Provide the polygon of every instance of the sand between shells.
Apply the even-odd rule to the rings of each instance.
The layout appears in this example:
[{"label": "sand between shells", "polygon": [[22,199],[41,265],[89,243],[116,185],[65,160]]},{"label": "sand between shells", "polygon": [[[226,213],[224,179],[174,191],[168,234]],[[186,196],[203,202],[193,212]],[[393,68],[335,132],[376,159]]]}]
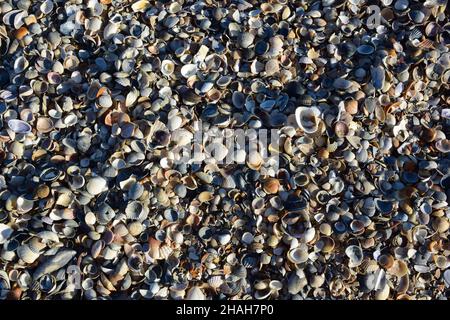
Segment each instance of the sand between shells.
[{"label": "sand between shells", "polygon": [[[231,1],[8,0],[0,2],[0,299],[296,299],[448,299],[450,282],[449,197],[450,184],[449,133],[450,24],[447,0],[414,0]],[[215,138],[214,154],[204,145],[191,145],[195,132],[206,132],[214,127],[233,140],[235,129],[276,130],[279,140],[250,151],[247,145],[233,151]],[[180,161],[173,149],[180,146],[200,149],[199,161]],[[379,7],[380,25],[371,25],[371,4]],[[232,163],[217,162],[231,155]],[[276,154],[278,166],[274,169],[272,154]]]}]

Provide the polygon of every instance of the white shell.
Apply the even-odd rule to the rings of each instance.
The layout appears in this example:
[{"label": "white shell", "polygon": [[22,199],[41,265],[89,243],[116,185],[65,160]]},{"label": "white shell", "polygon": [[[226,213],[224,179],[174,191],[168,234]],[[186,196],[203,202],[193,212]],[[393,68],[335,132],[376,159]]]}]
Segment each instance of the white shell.
[{"label": "white shell", "polygon": [[105,190],[107,183],[105,179],[101,177],[94,177],[90,179],[86,187],[88,192],[92,195],[94,195],[94,196],[99,194]]},{"label": "white shell", "polygon": [[161,63],[161,71],[165,76],[169,76],[174,72],[175,68],[175,64],[170,60],[163,60]]},{"label": "white shell", "polygon": [[294,248],[289,251],[288,250],[287,256],[289,260],[295,264],[300,264],[306,262],[308,259],[308,252],[299,248]]},{"label": "white shell", "polygon": [[315,107],[298,107],[295,112],[295,117],[298,125],[301,129],[307,133],[311,134],[316,132],[318,128],[318,123],[317,119],[320,115],[320,110]]},{"label": "white shell", "polygon": [[205,296],[203,292],[199,287],[195,286],[188,290],[186,297],[186,300],[206,300]]},{"label": "white shell", "polygon": [[181,75],[186,78],[190,78],[192,76],[196,75],[198,69],[196,65],[197,64],[185,64],[181,69]]}]

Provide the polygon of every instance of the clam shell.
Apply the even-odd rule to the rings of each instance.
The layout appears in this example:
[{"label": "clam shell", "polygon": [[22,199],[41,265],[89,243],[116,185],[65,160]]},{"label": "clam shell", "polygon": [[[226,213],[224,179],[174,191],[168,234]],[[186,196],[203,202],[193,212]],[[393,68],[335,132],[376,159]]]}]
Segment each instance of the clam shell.
[{"label": "clam shell", "polygon": [[135,2],[131,5],[132,10],[135,12],[145,12],[151,5],[150,1],[146,0],[139,0]]},{"label": "clam shell", "polygon": [[173,73],[175,69],[175,65],[173,61],[169,60],[163,60],[161,63],[161,71],[165,76],[169,76]]},{"label": "clam shell", "polygon": [[196,75],[198,71],[198,69],[196,64],[186,64],[182,66],[180,71],[182,76],[188,79],[189,78]]},{"label": "clam shell", "polygon": [[13,131],[16,133],[25,134],[30,133],[32,129],[30,125],[26,122],[21,120],[15,119],[10,119],[12,120],[8,120],[8,127]]},{"label": "clam shell", "polygon": [[299,248],[295,248],[288,251],[287,256],[289,260],[290,261],[295,264],[300,264],[306,262],[308,259],[308,252]]},{"label": "clam shell", "polygon": [[318,118],[320,114],[320,111],[316,108],[312,107],[308,108],[304,107],[298,107],[295,112],[295,117],[298,125],[305,133],[309,133],[311,134],[316,132],[318,128]]},{"label": "clam shell", "polygon": [[353,266],[358,266],[363,260],[364,255],[362,250],[361,247],[354,245],[350,245],[345,249],[345,253],[350,260],[350,264]]},{"label": "clam shell", "polygon": [[29,246],[26,244],[22,245],[17,248],[17,254],[21,260],[22,260],[26,263],[30,264],[33,263],[39,258],[40,254],[31,250]]},{"label": "clam shell", "polygon": [[53,121],[49,118],[45,117],[41,117],[37,119],[36,129],[40,132],[43,133],[47,133],[51,131],[54,127]]},{"label": "clam shell", "polygon": [[105,191],[107,185],[107,181],[104,178],[100,177],[92,177],[88,182],[86,186],[86,190],[92,195],[97,195]]},{"label": "clam shell", "polygon": [[242,32],[238,38],[238,42],[239,44],[242,48],[247,48],[251,46],[253,44],[255,37],[252,33],[247,32]]}]

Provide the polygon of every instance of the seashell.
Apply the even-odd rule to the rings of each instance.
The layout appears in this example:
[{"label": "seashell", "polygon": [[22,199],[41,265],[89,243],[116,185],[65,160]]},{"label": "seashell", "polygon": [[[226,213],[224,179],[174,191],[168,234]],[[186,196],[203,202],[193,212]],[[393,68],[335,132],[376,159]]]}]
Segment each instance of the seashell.
[{"label": "seashell", "polygon": [[202,203],[207,202],[213,199],[213,194],[207,191],[204,191],[199,194],[198,198],[201,204]]},{"label": "seashell", "polygon": [[57,85],[62,83],[63,79],[61,75],[59,73],[55,72],[50,72],[47,74],[47,78],[50,84],[55,84]]},{"label": "seashell", "polygon": [[15,231],[10,226],[0,223],[0,244],[3,244],[7,242],[7,241],[13,233]]},{"label": "seashell", "polygon": [[132,10],[135,12],[144,12],[151,6],[150,1],[146,0],[139,0],[135,2],[131,5]]},{"label": "seashell", "polygon": [[350,265],[355,267],[361,264],[362,261],[364,256],[361,247],[355,245],[351,245],[346,248],[345,253],[350,260]]},{"label": "seashell", "polygon": [[323,274],[321,275],[313,275],[309,281],[310,286],[313,288],[320,288],[323,284],[325,282],[325,278]]},{"label": "seashell", "polygon": [[407,10],[409,7],[409,1],[407,0],[396,0],[394,6],[395,10],[402,11]]},{"label": "seashell", "polygon": [[376,67],[371,67],[370,71],[371,71],[372,82],[374,87],[379,90],[380,89],[384,87],[385,77],[385,73],[384,69],[380,66]]},{"label": "seashell", "polygon": [[36,130],[42,133],[47,133],[51,131],[54,127],[53,122],[50,118],[42,117],[41,117],[37,119]]},{"label": "seashell", "polygon": [[348,135],[349,129],[346,123],[342,122],[343,121],[339,121],[337,122],[336,123],[334,129],[336,136],[340,138],[344,137]]},{"label": "seashell", "polygon": [[161,71],[165,76],[169,76],[174,73],[175,68],[175,64],[170,60],[163,60],[161,63]]},{"label": "seashell", "polygon": [[375,206],[381,213],[385,214],[390,213],[393,209],[393,204],[391,201],[387,201],[378,199],[375,199]]},{"label": "seashell", "polygon": [[167,245],[162,245],[160,248],[159,252],[161,259],[166,259],[172,254],[173,250]]},{"label": "seashell", "polygon": [[178,116],[174,116],[168,119],[167,127],[170,131],[174,131],[178,129],[182,124],[182,118]]},{"label": "seashell", "polygon": [[55,277],[51,275],[43,275],[39,280],[39,288],[42,292],[49,293],[50,293],[55,290],[56,286],[57,286],[57,282]]},{"label": "seashell", "polygon": [[258,300],[262,300],[266,299],[270,297],[272,293],[272,290],[270,288],[266,288],[261,290],[256,290],[254,294],[254,298]]},{"label": "seashell", "polygon": [[263,187],[265,192],[269,194],[277,194],[280,187],[280,183],[278,179],[272,178],[270,178],[264,181],[264,185]]},{"label": "seashell", "polygon": [[392,267],[394,263],[394,259],[392,256],[392,255],[387,254],[383,254],[378,257],[378,261],[379,265],[385,269],[388,269]]},{"label": "seashell", "polygon": [[239,109],[243,108],[245,101],[245,96],[242,92],[236,91],[234,91],[232,95],[232,101],[234,106]]},{"label": "seashell", "polygon": [[263,158],[262,157],[259,152],[255,151],[251,151],[248,155],[247,166],[252,169],[254,170],[258,170],[262,165],[264,162]]},{"label": "seashell", "polygon": [[352,82],[348,80],[342,78],[338,78],[333,81],[333,87],[340,90],[345,90],[349,89],[352,85]]},{"label": "seashell", "polygon": [[241,241],[246,244],[248,245],[252,243],[254,239],[253,233],[252,235],[250,232],[245,232],[242,236]]},{"label": "seashell", "polygon": [[65,57],[64,61],[63,66],[64,64],[64,68],[70,71],[76,71],[76,70],[78,67],[80,61],[79,60],[76,56],[72,55]]},{"label": "seashell", "polygon": [[221,276],[213,276],[208,279],[208,283],[211,288],[217,289],[223,284],[223,280]]},{"label": "seashell", "polygon": [[198,71],[197,65],[195,64],[186,64],[185,66],[184,64],[180,71],[182,76],[186,78],[187,79],[191,77],[196,75]]},{"label": "seashell", "polygon": [[319,241],[316,244],[316,245],[322,252],[326,253],[330,253],[334,250],[335,246],[335,241],[330,237],[321,237]]},{"label": "seashell", "polygon": [[447,288],[450,287],[450,269],[448,269],[443,273],[443,277],[442,275],[445,284]]},{"label": "seashell", "polygon": [[275,36],[269,39],[269,51],[267,52],[267,56],[270,57],[275,57],[282,53],[283,47],[283,41],[279,36]]},{"label": "seashell", "polygon": [[41,172],[40,177],[41,180],[46,182],[50,182],[55,180],[59,177],[61,173],[57,168],[52,167],[46,169]]},{"label": "seashell", "polygon": [[243,48],[247,48],[251,46],[253,44],[255,37],[252,33],[246,32],[242,32],[238,38],[238,44]]},{"label": "seashell", "polygon": [[197,286],[192,286],[187,292],[185,299],[188,300],[206,300],[206,298],[202,290]]},{"label": "seashell", "polygon": [[374,53],[375,49],[373,46],[365,44],[362,45],[361,45],[357,48],[357,52],[362,55],[370,55]]},{"label": "seashell", "polygon": [[289,260],[290,261],[295,264],[299,264],[304,263],[308,260],[308,252],[299,248],[295,248],[288,251],[287,256]]},{"label": "seashell", "polygon": [[17,249],[17,253],[18,257],[26,263],[31,264],[33,263],[39,258],[40,254],[33,251],[30,248],[27,244],[26,244],[19,246]]},{"label": "seashell", "polygon": [[301,278],[297,275],[294,273],[290,275],[288,279],[288,292],[293,295],[297,294],[307,285],[307,281],[306,278]]},{"label": "seashell", "polygon": [[409,281],[409,277],[406,275],[400,278],[399,279],[398,284],[396,290],[399,294],[403,294],[408,290],[410,282]]},{"label": "seashell", "polygon": [[106,40],[110,40],[119,33],[120,29],[120,25],[121,24],[110,21],[104,28],[103,31],[103,38]]},{"label": "seashell", "polygon": [[40,7],[40,11],[45,15],[46,15],[50,14],[53,10],[54,9],[54,5],[52,1],[50,0],[45,0],[45,1],[41,3]]},{"label": "seashell", "polygon": [[86,190],[92,195],[97,195],[101,193],[105,190],[107,186],[107,182],[104,178],[100,177],[92,177],[88,182],[86,186]]},{"label": "seashell", "polygon": [[279,61],[275,59],[271,59],[269,60],[268,60],[265,66],[265,70],[266,76],[272,76],[276,74],[280,71],[280,68]]},{"label": "seashell", "polygon": [[315,133],[318,129],[318,125],[319,121],[318,117],[320,116],[320,112],[317,108],[311,107],[308,108],[304,107],[298,107],[295,112],[295,115],[298,126],[306,133],[310,134]]},{"label": "seashell", "polygon": [[436,232],[443,233],[450,229],[450,223],[447,218],[441,217],[436,217],[436,218],[432,220],[432,226],[433,228]]},{"label": "seashell", "polygon": [[376,291],[374,296],[375,300],[387,300],[389,296],[390,292],[390,289],[388,285],[384,285],[384,286]]},{"label": "seashell", "polygon": [[400,278],[408,274],[408,267],[406,263],[404,261],[400,260],[395,260],[390,268],[387,269],[387,272]]},{"label": "seashell", "polygon": [[229,243],[231,240],[231,233],[230,233],[227,231],[222,231],[216,235],[218,241],[221,245],[225,245]]},{"label": "seashell", "polygon": [[21,120],[15,119],[10,119],[12,120],[8,120],[8,126],[13,132],[21,134],[26,134],[30,133],[32,128],[31,127],[27,122]]},{"label": "seashell", "polygon": [[17,207],[17,211],[21,213],[25,213],[33,209],[34,203],[34,201],[23,196],[21,196],[17,198],[16,203]]},{"label": "seashell", "polygon": [[107,108],[111,107],[113,103],[110,95],[108,94],[103,94],[98,97],[98,105],[103,108]]},{"label": "seashell", "polygon": [[91,247],[91,255],[95,260],[98,257],[101,251],[104,247],[105,245],[103,241],[101,240],[97,240],[99,241],[95,241]]},{"label": "seashell", "polygon": [[441,139],[435,142],[435,146],[437,150],[443,153],[446,153],[450,152],[450,140],[446,139]]},{"label": "seashell", "polygon": [[29,63],[23,56],[19,56],[15,61],[13,67],[15,73],[17,74],[21,73],[26,69],[28,68],[29,64]]}]

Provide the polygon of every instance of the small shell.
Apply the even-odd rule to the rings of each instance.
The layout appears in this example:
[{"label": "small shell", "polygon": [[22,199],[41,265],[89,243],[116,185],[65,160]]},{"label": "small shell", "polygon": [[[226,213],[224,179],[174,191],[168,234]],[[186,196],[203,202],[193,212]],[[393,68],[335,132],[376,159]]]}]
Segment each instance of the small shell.
[{"label": "small shell", "polygon": [[271,179],[267,179],[264,183],[264,185],[263,187],[265,192],[269,194],[274,194],[278,193],[279,187],[280,189],[280,184],[279,180],[274,178],[269,178]]},{"label": "small shell", "polygon": [[181,69],[181,75],[186,78],[189,78],[195,75],[196,75],[197,71],[198,71],[197,66],[196,64],[185,64]]},{"label": "small shell", "polygon": [[222,277],[220,276],[213,276],[209,278],[208,281],[209,286],[215,289],[219,288],[222,285],[223,281]]},{"label": "small shell", "polygon": [[378,257],[378,262],[380,266],[386,269],[388,269],[392,267],[394,263],[394,259],[392,255],[387,254],[383,254]]},{"label": "small shell", "polygon": [[37,260],[39,258],[40,254],[33,251],[30,248],[27,244],[26,244],[19,246],[17,249],[17,254],[21,260],[22,260],[26,263],[30,264]]},{"label": "small shell", "polygon": [[47,133],[51,131],[54,127],[53,121],[49,118],[45,117],[39,117],[37,121],[36,128],[39,132],[43,133]]},{"label": "small shell", "polygon": [[131,5],[132,10],[135,12],[145,12],[151,5],[150,1],[146,0],[139,0],[135,2]]},{"label": "small shell", "polygon": [[305,108],[307,107],[298,107],[295,112],[295,117],[298,125],[305,133],[309,133],[311,134],[316,132],[318,128],[318,121],[319,113],[320,113],[318,109],[313,107]]},{"label": "small shell", "polygon": [[104,178],[100,177],[92,177],[88,182],[86,186],[86,190],[92,195],[97,195],[105,191],[107,185],[107,181]]},{"label": "small shell", "polygon": [[13,233],[14,230],[10,227],[7,225],[0,223],[0,244],[2,244],[6,242]]},{"label": "small shell", "polygon": [[396,276],[400,278],[408,274],[408,267],[406,263],[404,261],[400,260],[395,260],[391,267],[388,269],[387,270],[388,273]]},{"label": "small shell", "polygon": [[161,71],[165,76],[169,76],[174,73],[175,68],[175,64],[170,60],[163,60],[161,63]]},{"label": "small shell", "polygon": [[358,266],[363,260],[364,256],[361,247],[355,245],[351,245],[346,248],[345,253],[350,259],[350,265],[353,266]]},{"label": "small shell", "polygon": [[191,288],[190,288],[187,293],[185,299],[188,300],[206,300],[206,298],[203,292],[199,287],[195,286]]},{"label": "small shell", "polygon": [[308,259],[308,252],[299,248],[295,248],[288,251],[287,256],[289,260],[295,264],[300,264],[306,262]]},{"label": "small shell", "polygon": [[442,139],[435,142],[435,146],[437,150],[443,153],[449,153],[450,151],[450,140],[448,139]]},{"label": "small shell", "polygon": [[30,125],[26,122],[21,120],[15,119],[10,119],[12,120],[8,120],[8,127],[13,131],[16,133],[25,134],[30,133],[32,129]]},{"label": "small shell", "polygon": [[239,45],[243,48],[247,48],[251,46],[253,44],[255,37],[252,33],[246,32],[240,34],[238,41]]}]

